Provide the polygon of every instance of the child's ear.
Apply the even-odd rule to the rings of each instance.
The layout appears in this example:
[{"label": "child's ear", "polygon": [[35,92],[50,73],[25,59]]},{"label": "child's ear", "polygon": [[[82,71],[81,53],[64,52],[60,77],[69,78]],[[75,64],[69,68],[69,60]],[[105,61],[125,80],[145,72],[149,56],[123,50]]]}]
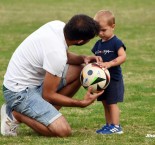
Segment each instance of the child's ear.
[{"label": "child's ear", "polygon": [[114,25],[113,23],[112,28],[115,28],[115,24]]},{"label": "child's ear", "polygon": [[112,24],[111,28],[114,30],[115,28],[115,24]]}]

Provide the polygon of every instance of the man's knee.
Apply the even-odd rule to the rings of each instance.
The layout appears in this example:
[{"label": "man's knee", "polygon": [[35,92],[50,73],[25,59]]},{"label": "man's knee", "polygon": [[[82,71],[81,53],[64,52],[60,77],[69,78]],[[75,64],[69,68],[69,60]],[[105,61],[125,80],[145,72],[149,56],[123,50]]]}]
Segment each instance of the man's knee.
[{"label": "man's knee", "polygon": [[84,67],[84,65],[79,65],[78,68],[79,73],[81,73],[81,72]]},{"label": "man's knee", "polygon": [[71,135],[71,128],[67,121],[66,120],[62,115],[61,117],[60,117],[48,126],[49,130],[50,130],[52,135],[54,134],[54,136],[61,137],[67,137]]},{"label": "man's knee", "polygon": [[66,79],[67,83],[69,84],[78,79],[79,79],[79,76],[83,67],[82,65],[69,65],[69,68],[67,72]]},{"label": "man's knee", "polygon": [[71,130],[70,126],[68,127],[66,127],[62,128],[62,130],[58,132],[57,131],[57,136],[60,137],[67,137],[71,135]]}]

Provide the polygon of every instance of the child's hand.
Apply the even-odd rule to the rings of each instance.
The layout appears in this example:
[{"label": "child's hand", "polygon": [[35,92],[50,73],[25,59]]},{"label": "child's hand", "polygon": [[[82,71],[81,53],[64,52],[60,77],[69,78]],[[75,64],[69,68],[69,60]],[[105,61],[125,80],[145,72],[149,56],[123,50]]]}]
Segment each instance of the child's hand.
[{"label": "child's hand", "polygon": [[111,63],[109,62],[99,62],[98,65],[99,63],[100,67],[102,67],[106,69],[107,69],[111,67]]}]

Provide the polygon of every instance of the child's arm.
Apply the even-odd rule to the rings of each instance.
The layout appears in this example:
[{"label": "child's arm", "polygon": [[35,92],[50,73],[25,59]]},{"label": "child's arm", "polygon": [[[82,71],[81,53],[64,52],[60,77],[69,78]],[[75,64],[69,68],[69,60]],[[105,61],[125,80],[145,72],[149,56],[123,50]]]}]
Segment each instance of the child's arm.
[{"label": "child's arm", "polygon": [[125,62],[126,58],[126,53],[123,47],[119,47],[121,48],[118,50],[118,57],[111,61],[107,62],[100,62],[99,64],[101,67],[108,68],[120,65],[124,62]]}]

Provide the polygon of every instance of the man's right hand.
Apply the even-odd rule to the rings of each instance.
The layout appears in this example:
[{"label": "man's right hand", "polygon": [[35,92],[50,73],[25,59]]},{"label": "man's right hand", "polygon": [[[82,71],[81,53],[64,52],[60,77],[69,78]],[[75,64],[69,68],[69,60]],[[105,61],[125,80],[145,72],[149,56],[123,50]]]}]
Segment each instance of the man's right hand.
[{"label": "man's right hand", "polygon": [[93,88],[89,87],[87,92],[86,93],[84,97],[84,100],[81,101],[82,105],[82,107],[86,107],[93,103],[104,91],[104,90],[98,93],[93,94],[91,93],[92,89]]}]

